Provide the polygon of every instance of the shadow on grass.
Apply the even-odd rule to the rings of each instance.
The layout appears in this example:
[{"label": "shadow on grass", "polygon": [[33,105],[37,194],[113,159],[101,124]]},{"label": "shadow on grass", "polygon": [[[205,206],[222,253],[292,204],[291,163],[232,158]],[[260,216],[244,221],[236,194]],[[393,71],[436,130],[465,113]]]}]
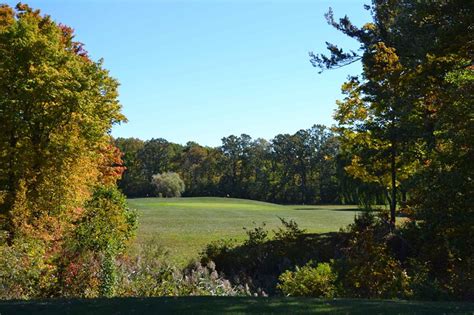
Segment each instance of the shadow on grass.
[{"label": "shadow on grass", "polygon": [[12,314],[130,314],[200,314],[213,313],[217,314],[226,313],[237,314],[241,313],[264,314],[326,313],[337,314],[444,314],[472,314],[474,307],[474,303],[427,302],[409,301],[340,299],[332,300],[325,300],[310,298],[264,298],[230,297],[161,297],[157,298],[123,298],[101,299],[57,299],[34,301],[8,301],[0,302],[0,311],[1,315]]},{"label": "shadow on grass", "polygon": [[327,262],[340,256],[340,248],[345,246],[347,235],[342,232],[330,232],[321,234],[302,234],[293,237],[289,236],[281,238],[249,243],[243,242],[236,243],[218,242],[208,245],[202,253],[201,258],[201,263],[206,264],[210,261],[214,262],[218,271],[224,274],[234,285],[245,283],[253,290],[261,289],[269,295],[275,294],[279,275],[286,270],[292,270],[297,266],[303,266],[310,261],[317,262]]},{"label": "shadow on grass", "polygon": [[306,207],[304,208],[294,208],[294,210],[302,210],[319,211],[317,210],[324,211],[342,211],[355,212],[362,211],[358,208],[332,208],[314,207]]}]

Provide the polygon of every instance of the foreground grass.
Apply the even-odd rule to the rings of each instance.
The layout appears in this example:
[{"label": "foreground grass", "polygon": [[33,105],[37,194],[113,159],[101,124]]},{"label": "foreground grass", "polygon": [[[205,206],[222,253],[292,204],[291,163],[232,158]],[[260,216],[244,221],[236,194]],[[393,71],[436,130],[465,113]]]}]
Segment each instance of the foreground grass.
[{"label": "foreground grass", "polygon": [[246,237],[243,227],[251,228],[257,224],[265,223],[267,229],[274,229],[281,226],[279,218],[292,219],[296,221],[300,227],[312,233],[322,233],[336,231],[352,222],[357,211],[357,206],[285,206],[269,203],[248,200],[225,198],[142,198],[128,200],[130,207],[137,209],[139,214],[139,228],[136,242],[142,242],[153,237],[169,250],[171,259],[178,263],[183,264],[196,257],[206,244],[219,239],[227,239],[232,238],[240,240]]},{"label": "foreground grass", "polygon": [[212,313],[219,314],[223,313],[238,314],[248,313],[259,314],[285,314],[308,313],[316,314],[320,313],[345,314],[474,314],[474,303],[400,301],[382,300],[355,300],[347,299],[325,300],[310,298],[255,298],[211,297],[163,297],[161,298],[128,298],[65,300],[19,301],[0,302],[0,314],[4,315],[13,314],[128,314],[201,314]]}]

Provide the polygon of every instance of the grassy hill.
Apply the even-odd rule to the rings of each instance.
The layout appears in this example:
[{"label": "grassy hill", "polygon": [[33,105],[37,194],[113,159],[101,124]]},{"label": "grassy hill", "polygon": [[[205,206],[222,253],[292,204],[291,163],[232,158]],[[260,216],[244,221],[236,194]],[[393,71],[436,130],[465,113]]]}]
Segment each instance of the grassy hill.
[{"label": "grassy hill", "polygon": [[257,224],[265,222],[267,229],[274,229],[281,225],[279,218],[292,219],[309,232],[319,233],[335,231],[352,222],[357,211],[357,206],[285,206],[269,203],[239,199],[207,197],[203,198],[151,198],[129,199],[130,207],[137,209],[139,214],[139,228],[136,242],[142,242],[149,238],[153,237],[169,250],[172,259],[179,263],[184,263],[198,255],[205,245],[212,241],[224,238],[244,239],[246,235],[243,227],[251,228]]}]

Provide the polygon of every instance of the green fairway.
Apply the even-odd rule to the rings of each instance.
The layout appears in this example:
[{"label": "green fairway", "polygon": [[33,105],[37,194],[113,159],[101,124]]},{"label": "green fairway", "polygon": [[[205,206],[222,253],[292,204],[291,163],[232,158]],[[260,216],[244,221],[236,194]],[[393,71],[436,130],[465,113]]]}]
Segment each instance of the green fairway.
[{"label": "green fairway", "polygon": [[299,314],[303,313],[316,314],[326,313],[337,314],[474,314],[474,304],[470,303],[399,301],[377,300],[355,300],[347,299],[325,300],[310,298],[244,298],[222,297],[164,297],[162,298],[124,298],[102,299],[66,300],[16,301],[0,302],[0,314],[4,315],[13,314],[140,314],[237,314]]},{"label": "green fairway", "polygon": [[243,239],[246,235],[243,227],[253,228],[254,223],[259,224],[265,221],[267,229],[273,229],[281,225],[278,217],[296,220],[300,227],[314,233],[321,233],[335,231],[352,222],[357,211],[357,206],[285,206],[255,201],[227,198],[143,198],[128,200],[130,207],[137,209],[139,214],[139,225],[137,241],[142,242],[148,238],[155,236],[157,240],[170,251],[170,255],[176,262],[184,263],[198,255],[205,245],[214,240],[225,238]]}]

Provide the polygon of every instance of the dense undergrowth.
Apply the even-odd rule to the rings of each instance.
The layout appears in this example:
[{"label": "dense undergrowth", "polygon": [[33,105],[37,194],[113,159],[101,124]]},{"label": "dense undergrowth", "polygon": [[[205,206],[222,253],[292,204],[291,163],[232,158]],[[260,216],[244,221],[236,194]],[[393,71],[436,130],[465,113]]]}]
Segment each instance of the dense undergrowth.
[{"label": "dense undergrowth", "polygon": [[[274,237],[268,238],[269,233],[262,226],[247,231],[248,239],[240,244],[233,241],[221,241],[208,245],[204,251],[201,259],[203,263],[214,261],[218,271],[223,272],[235,285],[247,285],[253,292],[260,294],[300,296],[367,298],[427,299],[432,300],[460,299],[471,300],[474,292],[472,262],[460,260],[456,262],[451,261],[448,253],[444,256],[446,261],[440,261],[439,251],[428,260],[419,254],[425,252],[418,248],[417,238],[411,234],[415,222],[410,222],[393,231],[387,221],[387,213],[380,213],[375,215],[371,212],[365,212],[356,218],[354,223],[337,233],[315,235],[307,234],[300,230],[294,222],[282,220],[283,227],[274,233]],[[440,268],[441,264],[453,267],[448,271]]]}]

